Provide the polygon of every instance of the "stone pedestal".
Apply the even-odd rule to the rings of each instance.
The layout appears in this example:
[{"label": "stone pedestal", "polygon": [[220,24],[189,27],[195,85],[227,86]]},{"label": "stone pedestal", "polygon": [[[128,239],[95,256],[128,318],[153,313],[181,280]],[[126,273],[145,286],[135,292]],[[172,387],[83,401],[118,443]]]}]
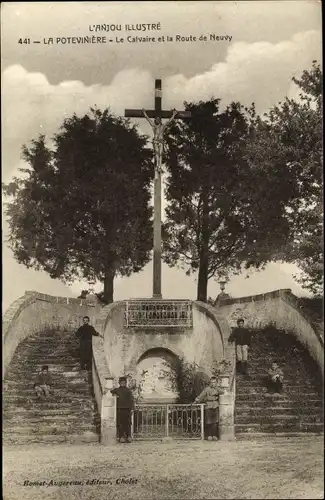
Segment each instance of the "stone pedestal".
[{"label": "stone pedestal", "polygon": [[219,436],[220,440],[226,441],[230,441],[235,439],[234,419],[234,403],[232,394],[228,393],[219,396]]},{"label": "stone pedestal", "polygon": [[106,379],[106,386],[102,397],[101,416],[101,437],[100,441],[102,445],[107,446],[114,444],[116,444],[116,396],[113,396],[109,390],[113,388],[113,380],[113,378]]}]

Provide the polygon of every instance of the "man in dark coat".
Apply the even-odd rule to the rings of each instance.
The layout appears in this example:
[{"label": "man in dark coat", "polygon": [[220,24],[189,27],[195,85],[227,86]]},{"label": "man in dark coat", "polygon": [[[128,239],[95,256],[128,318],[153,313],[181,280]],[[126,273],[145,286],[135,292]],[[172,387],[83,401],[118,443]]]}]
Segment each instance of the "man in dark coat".
[{"label": "man in dark coat", "polygon": [[118,438],[120,442],[125,440],[125,442],[130,442],[131,432],[131,419],[132,411],[134,408],[134,400],[132,392],[126,385],[127,381],[126,377],[119,377],[119,387],[111,390],[110,392],[117,397],[117,426]]},{"label": "man in dark coat", "polygon": [[99,336],[103,338],[103,336],[96,332],[95,328],[89,324],[89,317],[85,316],[83,319],[83,325],[77,330],[76,335],[80,342],[80,358],[81,370],[86,369],[90,369],[92,360],[92,336]]},{"label": "man in dark coat", "polygon": [[250,330],[244,327],[244,319],[238,319],[236,328],[234,328],[228,340],[230,343],[235,341],[236,349],[236,353],[239,370],[244,374],[248,375],[248,356],[249,348],[251,345],[251,334]]}]

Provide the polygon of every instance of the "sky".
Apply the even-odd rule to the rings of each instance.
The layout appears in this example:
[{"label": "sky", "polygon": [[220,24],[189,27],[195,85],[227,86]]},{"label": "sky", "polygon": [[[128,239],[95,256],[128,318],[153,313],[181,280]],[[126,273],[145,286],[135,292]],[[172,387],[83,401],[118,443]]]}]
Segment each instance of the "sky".
[{"label": "sky", "polygon": [[[1,3],[2,81],[2,181],[8,183],[24,164],[21,158],[21,148],[42,132],[49,140],[57,130],[64,119],[74,113],[81,115],[87,112],[91,106],[108,107],[115,113],[123,115],[125,108],[152,108],[154,79],[162,78],[164,109],[182,108],[184,101],[195,101],[218,97],[222,99],[223,106],[235,99],[247,106],[255,102],[258,113],[264,113],[286,96],[298,98],[298,91],[291,79],[310,67],[314,59],[321,61],[321,4],[317,0],[278,1],[170,2],[5,2]],[[5,243],[8,229],[3,212],[3,309],[30,289],[55,295],[76,296],[84,286],[80,282],[69,286],[48,277],[45,273],[27,269],[17,263]],[[298,271],[293,265],[271,263],[264,271],[233,277],[227,286],[227,291],[236,297],[289,287],[298,295],[305,294],[291,275]],[[169,268],[163,264],[162,292],[165,298],[196,297],[196,278],[186,276],[183,270]],[[127,278],[117,278],[115,286],[115,299],[152,295],[152,262],[142,272]],[[85,37],[95,35],[114,40],[105,44],[83,44],[61,43],[68,37]],[[160,29],[145,31],[126,31],[125,25],[133,26],[137,24],[159,25]],[[217,282],[210,280],[208,294],[215,297],[220,291]],[[155,42],[128,42],[127,37],[155,37]],[[142,133],[150,134],[144,120],[137,120]],[[197,41],[176,41],[176,35],[191,38]],[[110,31],[94,31],[96,25],[105,25]],[[211,35],[225,37],[218,41],[209,40]],[[18,39],[30,39],[30,43],[20,44]],[[157,42],[158,37],[164,37],[164,41]],[[167,42],[167,36],[174,39]]]}]

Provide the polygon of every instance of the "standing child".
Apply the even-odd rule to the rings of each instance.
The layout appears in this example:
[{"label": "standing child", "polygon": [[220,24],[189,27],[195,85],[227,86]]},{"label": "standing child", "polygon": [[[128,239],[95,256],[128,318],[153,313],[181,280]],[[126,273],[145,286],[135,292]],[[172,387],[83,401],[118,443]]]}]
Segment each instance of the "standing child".
[{"label": "standing child", "polygon": [[34,389],[36,393],[36,394],[39,398],[48,397],[50,394],[50,389],[52,385],[52,382],[47,365],[46,365],[41,368],[41,370],[37,376],[34,385]]},{"label": "standing child", "polygon": [[228,342],[231,343],[235,341],[236,349],[236,354],[239,371],[248,376],[248,358],[249,348],[251,345],[251,334],[250,330],[244,327],[244,319],[240,318],[242,319],[238,319],[236,328],[234,328],[229,338]]},{"label": "standing child", "polygon": [[120,387],[112,389],[110,392],[117,397],[117,424],[118,438],[119,442],[123,441],[129,443],[131,435],[131,421],[132,411],[134,408],[134,400],[132,392],[127,386],[127,377],[119,377],[119,385]]},{"label": "standing child", "polygon": [[216,377],[212,377],[209,382],[209,386],[204,389],[201,393],[195,400],[196,403],[206,403],[206,409],[205,414],[206,414],[207,436],[207,440],[217,440],[217,427],[219,416],[219,396],[224,393],[224,390],[219,387],[217,381]]}]

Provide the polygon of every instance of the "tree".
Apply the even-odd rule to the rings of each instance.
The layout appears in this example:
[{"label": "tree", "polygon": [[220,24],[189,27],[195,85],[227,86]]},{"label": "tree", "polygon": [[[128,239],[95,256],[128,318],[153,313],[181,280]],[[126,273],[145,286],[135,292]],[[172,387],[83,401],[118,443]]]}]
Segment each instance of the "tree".
[{"label": "tree", "polygon": [[153,174],[152,153],[146,148],[147,138],[139,134],[136,128],[126,120],[112,115],[107,108],[103,111],[91,108],[89,113],[82,117],[73,116],[64,121],[59,132],[54,137],[52,147],[47,146],[44,135],[32,141],[30,148],[23,147],[23,158],[28,164],[28,168],[22,170],[26,174],[24,178],[14,178],[12,182],[4,187],[4,193],[11,199],[6,210],[10,229],[9,244],[17,261],[28,267],[45,271],[52,277],[67,282],[83,278],[100,280],[104,285],[104,301],[113,302],[113,284],[116,274],[129,275],[140,270],[149,261],[152,244],[152,230],[150,200],[150,186]]},{"label": "tree", "polygon": [[290,230],[287,243],[281,254],[283,260],[296,263],[302,269],[302,276],[298,279],[303,287],[317,295],[323,293],[323,220],[322,197],[322,169],[323,161],[322,138],[322,73],[319,65],[315,60],[311,69],[303,72],[300,79],[293,78],[294,83],[300,88],[300,101],[287,98],[281,103],[274,107],[258,122],[254,139],[250,144],[250,160],[252,167],[267,175],[272,172],[273,184],[282,185],[284,174],[290,187],[291,195],[285,196],[286,216]]},{"label": "tree", "polygon": [[[274,198],[279,199],[279,194],[265,185],[264,172],[252,169],[246,153],[247,144],[255,132],[255,125],[258,119],[254,107],[244,108],[238,103],[232,103],[221,113],[219,109],[219,100],[213,98],[207,102],[185,103],[185,108],[191,112],[191,119],[186,122],[177,121],[170,127],[166,136],[167,143],[166,164],[169,175],[166,194],[169,204],[166,210],[166,222],[164,226],[164,259],[170,265],[177,263],[187,268],[187,273],[198,272],[197,300],[207,301],[207,287],[209,279],[225,271],[238,272],[243,264],[258,267],[270,259],[270,253],[275,254],[284,244],[288,230],[283,215],[284,208],[281,203],[275,203]],[[287,185],[285,180],[281,189]]]}]

